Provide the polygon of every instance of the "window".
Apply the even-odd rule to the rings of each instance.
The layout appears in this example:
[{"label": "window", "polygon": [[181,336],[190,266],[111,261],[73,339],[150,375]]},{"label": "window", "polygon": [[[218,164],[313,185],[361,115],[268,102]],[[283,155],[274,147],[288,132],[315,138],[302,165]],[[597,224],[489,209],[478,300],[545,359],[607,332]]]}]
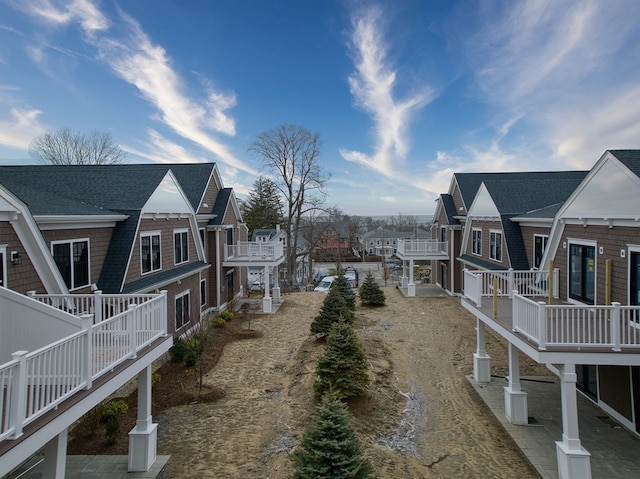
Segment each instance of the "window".
[{"label": "window", "polygon": [[569,249],[569,298],[588,304],[595,304],[595,245],[575,244],[570,244]]},{"label": "window", "polygon": [[497,231],[490,231],[490,258],[497,261],[502,261],[501,253],[502,247],[502,233]]},{"label": "window", "polygon": [[226,244],[229,245],[233,245],[233,229],[231,228],[227,228],[226,233]]},{"label": "window", "polygon": [[482,255],[482,230],[480,229],[473,229],[472,232],[472,253],[475,255]]},{"label": "window", "polygon": [[200,300],[201,298],[200,304],[201,306],[205,306],[207,301],[206,300],[206,279],[201,279],[200,284]]},{"label": "window", "polygon": [[202,244],[206,251],[205,233],[205,229],[204,228],[200,228],[199,231],[199,233]]},{"label": "window", "polygon": [[52,243],[52,252],[53,258],[67,286],[70,290],[90,285],[89,260],[89,243],[88,239]]},{"label": "window", "polygon": [[153,233],[141,233],[141,269],[143,274],[162,269],[161,267],[160,236],[159,232]]},{"label": "window", "polygon": [[447,229],[443,227],[440,230],[440,241],[442,242],[446,242],[447,240]]},{"label": "window", "polygon": [[176,331],[185,326],[189,322],[190,314],[190,297],[189,290],[176,296],[175,303],[176,325],[175,329]]},{"label": "window", "polygon": [[549,237],[546,235],[534,235],[534,268],[540,268],[541,261],[545,251]]},{"label": "window", "polygon": [[188,261],[188,230],[178,230],[174,232],[174,263],[177,265]]}]

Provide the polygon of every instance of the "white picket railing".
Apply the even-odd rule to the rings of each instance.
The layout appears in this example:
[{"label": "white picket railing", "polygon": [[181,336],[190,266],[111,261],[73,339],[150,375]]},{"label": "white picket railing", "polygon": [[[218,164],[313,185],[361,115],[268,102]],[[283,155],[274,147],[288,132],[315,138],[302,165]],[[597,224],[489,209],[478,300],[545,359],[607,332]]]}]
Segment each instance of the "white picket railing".
[{"label": "white picket railing", "polygon": [[166,334],[167,315],[166,292],[155,295],[88,295],[75,299],[70,295],[30,295],[33,299],[59,307],[76,304],[86,311],[101,312],[104,316],[97,323],[93,314],[82,314],[78,321],[78,331],[34,351],[18,351],[12,354],[12,360],[0,366],[0,440],[19,437],[24,427],[59,404],[77,391],[90,388],[94,380],[127,359],[134,359],[139,351],[154,340]]},{"label": "white picket railing", "polygon": [[640,306],[621,306],[617,301],[608,306],[570,305],[549,305],[542,302],[537,303],[515,292],[513,298],[513,330],[523,334],[537,343],[539,348],[544,350],[549,347],[609,348],[617,352],[623,348],[640,348]]},{"label": "white picket railing", "polygon": [[447,255],[447,248],[448,242],[435,240],[413,240],[399,239],[397,242],[397,254],[405,256],[414,256]]},{"label": "white picket railing", "polygon": [[[526,297],[546,297],[549,293],[549,272],[541,270],[530,270],[520,271],[511,269],[505,270],[472,270],[464,269],[464,295],[481,308],[483,297],[513,297],[514,292]],[[559,271],[556,267],[552,272],[553,287],[552,294],[554,298],[558,298],[558,289]]]},{"label": "white picket railing", "polygon": [[284,257],[284,247],[282,242],[239,242],[234,245],[227,245],[225,251],[225,260],[258,261],[273,261]]}]

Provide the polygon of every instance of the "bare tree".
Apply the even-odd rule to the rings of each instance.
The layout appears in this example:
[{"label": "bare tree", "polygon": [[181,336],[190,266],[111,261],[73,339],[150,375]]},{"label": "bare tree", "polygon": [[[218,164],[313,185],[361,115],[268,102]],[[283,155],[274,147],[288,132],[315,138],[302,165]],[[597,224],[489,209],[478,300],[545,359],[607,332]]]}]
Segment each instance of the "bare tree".
[{"label": "bare tree", "polygon": [[127,155],[118,145],[114,143],[110,134],[94,130],[88,135],[65,127],[55,131],[49,130],[33,139],[29,146],[29,155],[43,164],[64,165],[96,165],[117,164],[121,163],[127,159]]},{"label": "bare tree", "polygon": [[318,161],[321,143],[318,133],[312,133],[300,126],[286,124],[265,132],[261,133],[248,149],[261,159],[264,167],[274,175],[276,185],[284,197],[286,212],[285,222],[287,239],[287,280],[292,284],[296,269],[296,260],[298,251],[298,235],[303,215],[321,206],[325,200],[324,186],[329,177],[323,175]]}]

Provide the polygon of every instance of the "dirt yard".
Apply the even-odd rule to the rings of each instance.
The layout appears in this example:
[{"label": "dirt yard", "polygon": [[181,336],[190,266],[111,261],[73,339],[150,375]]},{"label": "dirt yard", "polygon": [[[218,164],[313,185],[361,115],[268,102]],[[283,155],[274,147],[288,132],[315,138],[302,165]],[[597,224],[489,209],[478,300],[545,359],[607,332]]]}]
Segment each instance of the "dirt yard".
[{"label": "dirt yard", "polygon": [[[380,478],[534,478],[538,476],[468,385],[465,375],[472,373],[472,357],[475,347],[475,319],[461,307],[457,298],[405,298],[398,289],[386,287],[387,305],[380,308],[357,308],[354,324],[367,351],[371,367],[371,384],[365,396],[349,402],[355,427],[366,447],[367,454]],[[172,456],[161,478],[285,479],[293,472],[288,457],[313,415],[316,403],[312,390],[316,361],[325,344],[309,334],[309,327],[325,296],[321,293],[288,293],[276,314],[254,316],[250,332],[246,323],[235,324],[235,336],[226,332],[229,340],[221,355],[211,359],[213,365],[206,376],[213,402],[193,401],[189,404],[169,407],[172,403],[185,402],[184,398],[168,398],[154,392],[154,420],[159,423],[158,453]],[[487,350],[492,359],[492,373],[501,376],[507,374],[507,348],[503,341],[488,332]],[[522,375],[545,375],[547,371],[521,357]],[[162,378],[161,390],[180,390],[176,377],[168,374]],[[127,453],[125,440],[111,453]],[[78,446],[78,440],[76,453],[88,453]],[[135,405],[135,395],[128,401]]]}]

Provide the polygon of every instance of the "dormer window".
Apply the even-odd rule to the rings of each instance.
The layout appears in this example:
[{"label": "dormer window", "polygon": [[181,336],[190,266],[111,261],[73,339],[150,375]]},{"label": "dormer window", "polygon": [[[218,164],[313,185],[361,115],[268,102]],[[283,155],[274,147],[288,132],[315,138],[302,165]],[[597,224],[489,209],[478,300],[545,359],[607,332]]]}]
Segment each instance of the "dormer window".
[{"label": "dormer window", "polygon": [[175,265],[187,262],[189,258],[188,251],[188,230],[184,229],[185,230],[174,230],[174,261]]}]

